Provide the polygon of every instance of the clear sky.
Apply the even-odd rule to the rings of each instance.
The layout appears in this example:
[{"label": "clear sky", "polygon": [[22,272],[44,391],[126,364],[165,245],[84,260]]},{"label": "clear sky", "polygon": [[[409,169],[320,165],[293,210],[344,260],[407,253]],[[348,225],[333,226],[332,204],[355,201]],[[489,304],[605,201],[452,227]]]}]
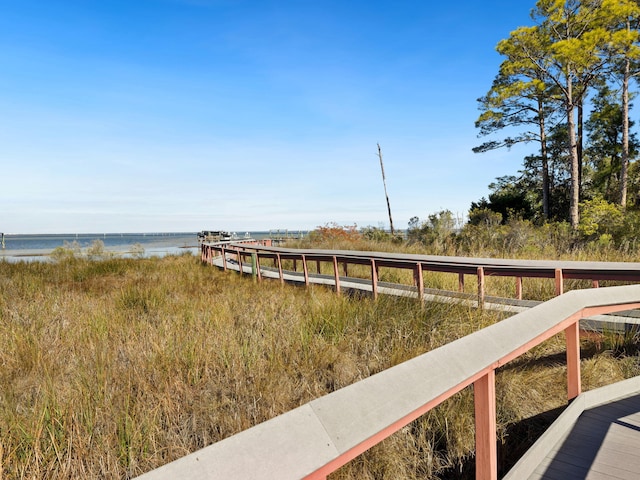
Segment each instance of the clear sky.
[{"label": "clear sky", "polygon": [[376,143],[381,145],[395,229],[406,228],[410,216],[425,217],[446,208],[463,217],[472,203],[489,194],[488,186],[496,177],[515,173],[522,167],[523,149],[476,154],[470,150],[481,142],[473,123],[478,115],[476,99],[488,92],[501,60],[494,46],[517,27],[531,24],[529,13],[535,0],[442,1],[310,0],[3,0],[0,19],[0,233],[158,232],[163,231],[309,229],[328,223],[389,226]]}]

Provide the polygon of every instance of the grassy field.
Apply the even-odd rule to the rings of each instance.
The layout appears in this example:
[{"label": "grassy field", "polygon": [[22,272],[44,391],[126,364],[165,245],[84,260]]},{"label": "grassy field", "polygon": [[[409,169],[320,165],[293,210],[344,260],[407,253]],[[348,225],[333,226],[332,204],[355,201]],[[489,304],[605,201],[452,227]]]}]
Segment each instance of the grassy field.
[{"label": "grassy field", "polygon": [[[501,320],[502,314],[472,310],[458,305],[427,304],[423,309],[415,300],[385,297],[378,299],[339,297],[324,287],[299,288],[272,282],[257,283],[252,279],[201,265],[198,259],[189,255],[146,259],[108,259],[97,261],[73,258],[54,263],[0,263],[0,478],[131,478],[346,385]],[[463,478],[473,470],[473,394],[467,389],[330,476],[337,479]],[[567,403],[563,339],[553,339],[499,371],[497,384],[500,460],[506,466],[549,420],[549,412]],[[583,386],[589,389],[640,373],[638,358],[618,338],[596,345],[583,344]]]}]

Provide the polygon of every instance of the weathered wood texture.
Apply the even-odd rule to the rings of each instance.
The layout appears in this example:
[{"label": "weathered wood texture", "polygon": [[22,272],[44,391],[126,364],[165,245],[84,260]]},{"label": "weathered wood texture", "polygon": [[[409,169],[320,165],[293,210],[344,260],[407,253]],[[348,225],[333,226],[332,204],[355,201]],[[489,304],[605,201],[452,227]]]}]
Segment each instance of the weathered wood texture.
[{"label": "weathered wood texture", "polygon": [[640,479],[640,394],[589,409],[585,411],[561,441],[557,443],[529,478],[534,479],[581,479],[585,478],[630,479]]},{"label": "weathered wood texture", "polygon": [[564,480],[583,479],[640,479],[640,385],[640,377],[634,377],[617,383],[581,394],[560,416],[502,480],[541,479],[560,479]]}]

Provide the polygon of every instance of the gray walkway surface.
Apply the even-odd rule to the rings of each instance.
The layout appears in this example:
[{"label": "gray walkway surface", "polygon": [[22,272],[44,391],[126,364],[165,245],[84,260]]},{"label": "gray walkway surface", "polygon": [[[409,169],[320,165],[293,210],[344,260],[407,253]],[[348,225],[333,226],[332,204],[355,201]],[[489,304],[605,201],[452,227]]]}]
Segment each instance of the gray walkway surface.
[{"label": "gray walkway surface", "polygon": [[[629,311],[611,315],[597,315],[581,320],[581,329],[598,331],[602,329],[609,331],[624,331],[635,325],[640,325],[640,311]],[[484,308],[488,310],[508,311],[515,314],[526,310],[543,302],[528,300],[485,296]],[[477,295],[428,288],[424,288],[424,300],[446,303],[466,303],[474,307],[477,306]],[[382,282],[378,282],[378,293],[383,294],[418,298],[417,288],[413,286]],[[371,292],[372,288],[371,280],[340,276],[341,288],[346,290],[350,289]],[[333,287],[335,283],[333,275],[324,275],[309,272],[309,283]],[[300,272],[283,271],[283,277],[286,282],[299,283],[304,283],[304,274]],[[279,274],[277,269],[270,267],[260,266],[262,278],[279,279]],[[227,269],[239,271],[239,265],[230,255],[227,259]],[[243,273],[251,276],[252,270],[251,264],[243,263]],[[212,265],[222,268],[223,264],[222,256],[213,259]]]},{"label": "gray walkway surface", "polygon": [[610,403],[589,409],[582,413],[575,424],[556,444],[529,478],[534,479],[640,479],[640,393]]}]

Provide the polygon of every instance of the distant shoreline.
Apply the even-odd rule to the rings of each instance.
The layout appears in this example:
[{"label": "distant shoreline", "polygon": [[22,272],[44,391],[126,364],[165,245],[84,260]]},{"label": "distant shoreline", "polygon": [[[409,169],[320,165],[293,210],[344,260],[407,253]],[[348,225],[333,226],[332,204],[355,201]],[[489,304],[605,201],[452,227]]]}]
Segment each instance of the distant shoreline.
[{"label": "distant shoreline", "polygon": [[101,243],[102,248],[106,255],[139,257],[162,256],[182,253],[187,250],[194,254],[199,249],[196,233],[185,233],[151,234],[78,234],[63,235],[53,234],[31,235],[5,235],[5,248],[0,250],[0,260],[13,261],[49,261],[51,253],[61,247],[76,251],[83,255],[97,242]]}]

